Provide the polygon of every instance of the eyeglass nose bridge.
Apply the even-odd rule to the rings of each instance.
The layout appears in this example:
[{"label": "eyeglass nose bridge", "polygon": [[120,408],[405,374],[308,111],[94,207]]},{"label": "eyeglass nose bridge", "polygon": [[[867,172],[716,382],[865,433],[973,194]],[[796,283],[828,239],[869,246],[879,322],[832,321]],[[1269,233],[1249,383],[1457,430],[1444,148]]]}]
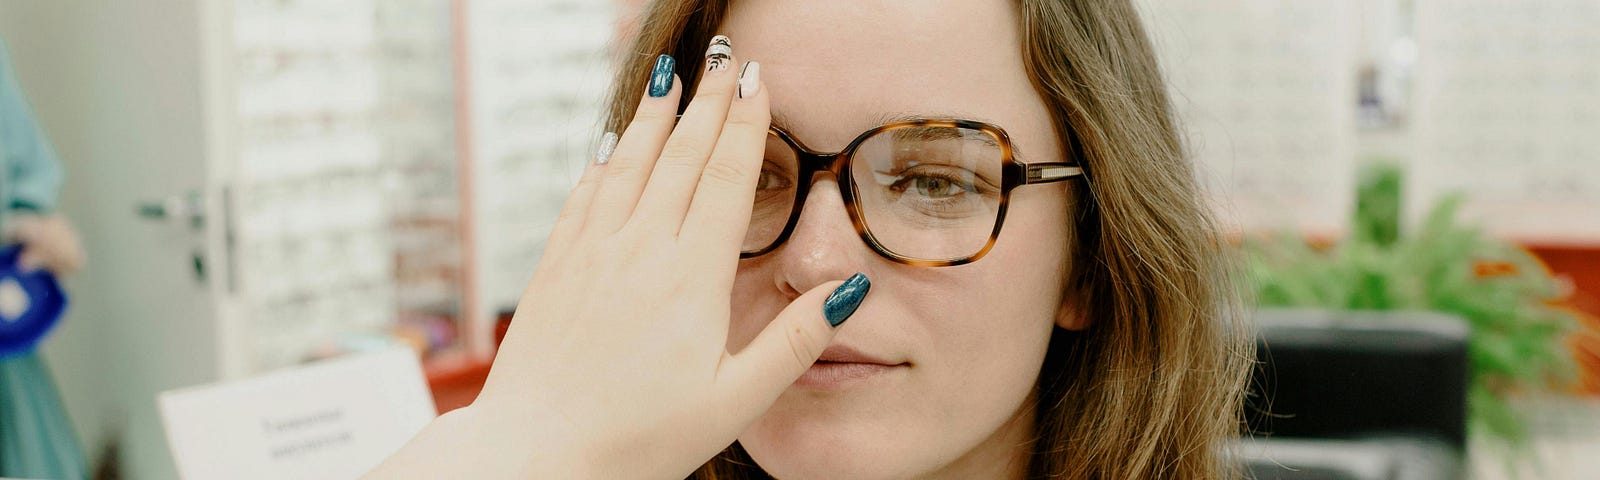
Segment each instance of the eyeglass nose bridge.
[{"label": "eyeglass nose bridge", "polygon": [[777,128],[771,128],[770,132],[781,139],[795,154],[798,168],[795,197],[787,222],[779,234],[770,244],[757,251],[741,252],[740,259],[757,257],[772,252],[787,242],[797,227],[811,189],[817,180],[817,174],[825,172],[832,174],[838,187],[846,214],[861,240],[879,255],[898,256],[882,249],[867,228],[861,212],[857,211],[853,181],[849,168],[851,156],[861,139],[854,140],[843,150],[836,152],[819,152],[808,147]]},{"label": "eyeglass nose bridge", "polygon": [[814,152],[801,149],[798,153],[797,159],[801,170],[801,174],[806,176],[806,183],[814,182],[816,173],[826,172],[832,173],[836,179],[841,180],[848,175],[849,157],[849,151],[843,151],[835,153]]},{"label": "eyeglass nose bridge", "polygon": [[779,136],[796,155],[798,174],[794,204],[785,227],[771,244],[758,251],[741,253],[740,259],[757,257],[769,253],[786,244],[797,227],[817,174],[824,172],[833,173],[847,217],[861,242],[876,254],[889,260],[908,265],[925,267],[958,265],[972,262],[988,251],[987,245],[979,254],[949,261],[924,260],[902,255],[885,248],[866,225],[865,215],[857,199],[851,167],[851,160],[857,148],[872,132],[861,135],[839,152],[820,152],[813,150],[789,136],[786,132],[773,128],[772,133]]}]

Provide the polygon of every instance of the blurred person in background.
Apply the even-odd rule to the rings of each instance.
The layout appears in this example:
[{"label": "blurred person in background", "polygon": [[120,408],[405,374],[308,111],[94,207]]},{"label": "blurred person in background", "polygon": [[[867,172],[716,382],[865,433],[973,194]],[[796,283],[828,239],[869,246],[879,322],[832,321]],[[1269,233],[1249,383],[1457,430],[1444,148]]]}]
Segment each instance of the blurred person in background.
[{"label": "blurred person in background", "polygon": [[[44,269],[56,275],[68,274],[82,268],[85,255],[74,229],[55,210],[63,173],[55,152],[36,121],[14,72],[6,45],[0,39],[0,160],[4,161],[0,168],[0,232],[4,232],[3,244],[21,244],[19,263],[22,271]],[[51,376],[37,350],[0,357],[0,477],[37,478],[83,478],[87,476],[84,458]]]}]

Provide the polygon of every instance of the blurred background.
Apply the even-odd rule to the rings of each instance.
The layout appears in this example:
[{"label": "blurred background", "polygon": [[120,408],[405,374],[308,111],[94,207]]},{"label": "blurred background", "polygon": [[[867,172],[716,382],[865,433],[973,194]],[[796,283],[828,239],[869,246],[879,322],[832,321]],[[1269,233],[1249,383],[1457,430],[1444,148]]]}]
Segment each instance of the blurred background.
[{"label": "blurred background", "polygon": [[[598,141],[598,116],[622,38],[639,11],[639,0],[0,0],[0,32],[27,103],[66,172],[55,212],[75,226],[89,260],[82,270],[61,278],[72,304],[41,348],[88,474],[104,478],[174,478],[155,402],[158,391],[244,377],[316,360],[399,344],[417,350],[441,412],[471,402],[564,196]],[[1247,284],[1264,328],[1262,384],[1280,401],[1255,405],[1254,446],[1335,478],[1595,478],[1600,468],[1600,294],[1600,0],[1210,0],[1187,2],[1139,2],[1164,65],[1202,177],[1250,274]],[[1289,475],[1262,468],[1263,479]]]}]

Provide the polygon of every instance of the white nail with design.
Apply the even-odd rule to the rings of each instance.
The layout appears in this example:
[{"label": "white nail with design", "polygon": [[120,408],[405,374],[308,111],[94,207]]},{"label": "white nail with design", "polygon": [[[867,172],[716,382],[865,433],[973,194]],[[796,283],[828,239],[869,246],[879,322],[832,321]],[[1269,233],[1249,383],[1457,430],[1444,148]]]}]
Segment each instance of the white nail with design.
[{"label": "white nail with design", "polygon": [[747,61],[741,70],[738,82],[738,98],[750,98],[758,93],[760,86],[759,63],[752,61]]}]

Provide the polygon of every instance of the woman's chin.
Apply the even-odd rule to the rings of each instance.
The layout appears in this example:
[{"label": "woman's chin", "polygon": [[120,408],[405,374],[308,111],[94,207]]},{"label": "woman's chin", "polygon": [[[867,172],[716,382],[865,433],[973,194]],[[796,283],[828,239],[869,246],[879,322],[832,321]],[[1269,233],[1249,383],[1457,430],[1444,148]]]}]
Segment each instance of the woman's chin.
[{"label": "woman's chin", "polygon": [[902,454],[885,450],[890,446],[904,444],[905,436],[882,436],[885,430],[870,420],[859,420],[843,416],[823,415],[809,415],[791,416],[770,412],[740,436],[740,443],[762,469],[776,477],[785,479],[880,478],[904,477],[897,467],[906,457]]}]

